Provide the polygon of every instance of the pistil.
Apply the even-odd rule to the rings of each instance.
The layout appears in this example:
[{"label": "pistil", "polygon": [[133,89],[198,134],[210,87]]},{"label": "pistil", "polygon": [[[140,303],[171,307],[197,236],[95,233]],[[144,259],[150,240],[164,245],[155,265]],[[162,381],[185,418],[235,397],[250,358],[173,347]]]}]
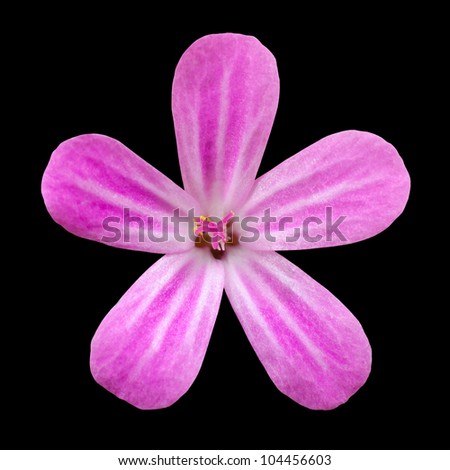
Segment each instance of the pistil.
[{"label": "pistil", "polygon": [[227,234],[227,224],[234,217],[234,212],[230,211],[227,215],[220,220],[216,222],[211,219],[211,217],[201,216],[194,219],[195,224],[194,233],[197,237],[200,237],[200,244],[202,244],[202,240],[208,243],[210,243],[212,250],[224,252],[226,243],[232,242],[232,237]]}]

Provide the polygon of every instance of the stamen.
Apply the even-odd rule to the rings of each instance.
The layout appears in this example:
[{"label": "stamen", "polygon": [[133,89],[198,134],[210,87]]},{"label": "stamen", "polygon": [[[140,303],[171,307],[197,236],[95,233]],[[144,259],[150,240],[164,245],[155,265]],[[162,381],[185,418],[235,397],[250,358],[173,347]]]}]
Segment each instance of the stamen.
[{"label": "stamen", "polygon": [[234,211],[230,211],[224,218],[217,222],[212,221],[211,218],[204,216],[196,217],[194,220],[195,224],[194,229],[194,234],[206,242],[210,243],[213,250],[216,250],[224,253],[226,244],[232,240],[227,234],[227,223],[231,220],[234,215]]}]

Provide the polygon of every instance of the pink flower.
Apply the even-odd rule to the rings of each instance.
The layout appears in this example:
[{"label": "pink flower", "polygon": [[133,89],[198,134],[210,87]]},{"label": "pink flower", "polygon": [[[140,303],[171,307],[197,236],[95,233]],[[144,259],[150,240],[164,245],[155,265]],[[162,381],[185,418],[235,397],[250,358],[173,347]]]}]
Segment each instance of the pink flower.
[{"label": "pink flower", "polygon": [[[256,38],[234,34],[221,34],[202,37],[185,52],[176,69],[173,85],[172,106],[184,190],[114,139],[100,135],[82,135],[65,141],[55,150],[43,177],[42,191],[46,205],[54,220],[75,235],[123,248],[166,254],[149,268],[118,302],[101,323],[91,343],[91,371],[98,384],[142,410],[169,407],[187,391],[200,371],[224,289],[255,351],[275,385],[293,400],[311,409],[332,409],[345,402],[365,383],[371,368],[371,347],[359,322],[332,294],[275,251],[342,245],[366,239],[386,229],[401,213],[408,199],[410,179],[396,148],[374,134],[351,130],[330,135],[290,158],[254,181],[273,122],[279,97],[279,82],[275,58]],[[181,223],[173,223],[174,212],[183,218]]]}]

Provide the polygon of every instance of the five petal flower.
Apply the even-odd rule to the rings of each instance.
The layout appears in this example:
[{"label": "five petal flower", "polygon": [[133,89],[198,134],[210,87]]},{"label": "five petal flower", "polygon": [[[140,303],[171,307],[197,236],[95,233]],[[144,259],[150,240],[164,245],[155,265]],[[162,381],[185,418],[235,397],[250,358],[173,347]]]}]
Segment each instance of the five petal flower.
[{"label": "five petal flower", "polygon": [[[371,369],[371,348],[359,321],[328,291],[274,250],[304,249],[337,245],[366,239],[386,229],[402,211],[409,196],[410,178],[396,149],[380,137],[366,132],[347,131],[328,136],[292,157],[254,181],[269,136],[278,103],[279,82],[275,58],[256,38],[235,34],[218,34],[200,38],[184,53],[176,69],[173,86],[172,105],[184,190],[113,138],[94,134],[78,136],[62,143],[53,154],[43,177],[42,190],[46,206],[55,221],[74,234],[118,247],[166,254],[143,274],[102,321],[91,343],[91,371],[96,381],[117,396],[142,409],[155,409],[170,406],[189,389],[200,369],[219,308],[222,292],[226,293],[254,349],[275,385],[293,400],[312,409],[332,409],[347,401],[365,382]],[[340,218],[340,230],[345,237],[329,234],[328,209]],[[192,224],[168,224],[175,212],[184,220],[195,214]],[[125,220],[129,221],[126,230],[107,231],[110,223]],[[245,226],[233,223],[252,220],[251,240],[245,238]],[[313,222],[313,233],[307,232]]]}]

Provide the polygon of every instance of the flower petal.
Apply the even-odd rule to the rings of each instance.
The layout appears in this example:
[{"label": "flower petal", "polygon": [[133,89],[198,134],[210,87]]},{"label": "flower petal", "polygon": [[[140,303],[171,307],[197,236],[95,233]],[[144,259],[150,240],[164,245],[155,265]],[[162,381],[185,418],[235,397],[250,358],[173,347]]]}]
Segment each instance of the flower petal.
[{"label": "flower petal", "polygon": [[97,382],[114,394],[141,409],[155,409],[167,407],[180,398],[189,388],[199,372],[207,347],[218,310],[224,285],[223,265],[212,257],[207,250],[194,249],[186,253],[166,255],[151,267],[128,291],[103,320],[93,338],[91,349],[91,371]]},{"label": "flower petal", "polygon": [[[304,249],[347,244],[368,238],[384,230],[400,215],[406,205],[410,188],[410,178],[401,158],[393,146],[374,134],[357,131],[345,131],[328,136],[288,159],[258,179],[247,204],[239,211],[239,215],[257,217],[259,222],[252,222],[252,231],[260,233],[257,241],[253,235],[246,237],[248,247],[254,249],[281,250]],[[266,209],[270,209],[270,216],[277,219],[271,222],[270,234],[264,227],[268,228],[269,220],[262,220]]]},{"label": "flower petal", "polygon": [[180,215],[184,215],[197,204],[185,191],[118,141],[106,136],[94,134],[78,136],[63,142],[53,153],[42,180],[42,192],[46,206],[54,220],[70,232],[82,237],[122,248],[159,253],[175,252],[187,250],[193,247],[193,242],[188,235],[188,224],[180,224],[179,237],[175,235],[175,227],[169,218],[174,215],[174,209],[180,209]]},{"label": "flower petal", "polygon": [[228,33],[205,36],[190,46],[181,58],[176,69],[173,85],[172,106],[181,169],[185,189],[204,205],[208,215],[221,217],[245,200],[256,175],[272,126],[278,102],[279,92],[279,80],[275,58],[255,37]]},{"label": "flower petal", "polygon": [[275,385],[284,393],[297,402],[311,409],[332,409],[347,401],[366,381],[371,367],[371,349],[361,325],[345,306],[336,299],[332,294],[294,265],[277,253],[263,252],[234,248],[227,252],[225,271],[225,289],[231,303],[255,351]]}]

